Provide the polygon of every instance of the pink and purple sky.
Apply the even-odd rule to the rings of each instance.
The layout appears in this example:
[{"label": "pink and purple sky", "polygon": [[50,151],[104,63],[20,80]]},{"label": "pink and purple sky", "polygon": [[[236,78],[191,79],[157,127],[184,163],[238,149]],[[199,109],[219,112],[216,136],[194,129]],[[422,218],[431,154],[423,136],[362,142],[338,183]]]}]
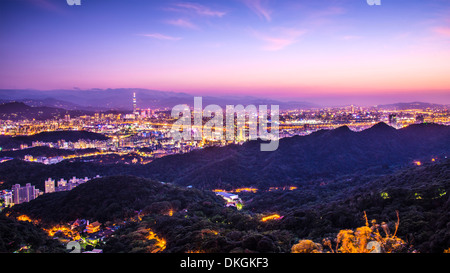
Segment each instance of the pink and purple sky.
[{"label": "pink and purple sky", "polygon": [[199,95],[243,95],[322,102],[344,101],[352,98],[352,103],[375,103],[416,100],[450,104],[450,0],[381,0],[382,6],[369,6],[365,0],[229,0],[225,1],[119,0],[81,0],[81,6],[68,6],[65,0],[1,0],[0,8],[0,89],[38,89],[145,88],[154,90],[184,92]]}]

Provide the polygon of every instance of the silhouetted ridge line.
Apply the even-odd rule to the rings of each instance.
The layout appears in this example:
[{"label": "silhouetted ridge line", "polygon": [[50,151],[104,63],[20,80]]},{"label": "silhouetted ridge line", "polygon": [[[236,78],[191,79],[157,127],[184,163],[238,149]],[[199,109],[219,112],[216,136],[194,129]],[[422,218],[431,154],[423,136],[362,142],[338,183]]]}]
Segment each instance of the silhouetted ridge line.
[{"label": "silhouetted ridge line", "polygon": [[279,148],[272,152],[261,152],[257,141],[248,142],[240,146],[236,145],[198,151],[182,155],[169,156],[158,159],[147,165],[152,178],[169,181],[183,185],[192,185],[203,188],[250,186],[272,186],[303,183],[312,179],[327,179],[359,171],[376,174],[387,171],[394,166],[412,164],[413,161],[422,159],[426,160],[438,155],[444,156],[450,154],[450,127],[439,125],[412,125],[406,128],[397,130],[383,123],[379,123],[362,132],[353,132],[346,125],[333,130],[323,130],[304,136],[280,139]]}]

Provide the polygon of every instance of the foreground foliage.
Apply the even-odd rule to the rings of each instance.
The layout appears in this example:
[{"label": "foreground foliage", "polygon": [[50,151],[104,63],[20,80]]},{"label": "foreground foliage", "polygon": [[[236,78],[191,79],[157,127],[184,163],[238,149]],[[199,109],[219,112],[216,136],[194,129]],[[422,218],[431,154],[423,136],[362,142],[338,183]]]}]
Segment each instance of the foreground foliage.
[{"label": "foreground foliage", "polygon": [[380,226],[375,219],[371,221],[372,225],[370,227],[365,214],[366,225],[352,230],[351,229],[341,230],[333,241],[329,239],[323,239],[323,244],[315,243],[310,240],[300,240],[298,244],[293,245],[291,249],[291,253],[320,253],[324,252],[341,253],[369,253],[373,252],[378,253],[399,253],[407,251],[408,247],[406,243],[396,235],[399,224],[399,219],[395,226],[395,231],[392,235],[388,226],[385,222],[380,223],[385,235],[381,235],[379,230]]},{"label": "foreground foliage", "polygon": [[[17,205],[3,212],[0,230],[7,230],[1,235],[0,251],[11,252],[29,245],[31,251],[54,252],[48,243],[51,237],[44,231],[69,224],[78,218],[87,219],[91,222],[98,221],[105,227],[120,223],[121,228],[103,242],[103,252],[166,252],[170,253],[189,252],[240,253],[263,252],[367,252],[373,249],[367,246],[372,241],[378,242],[382,252],[410,252],[414,249],[420,252],[441,253],[450,246],[449,212],[450,206],[450,161],[443,161],[404,169],[388,176],[348,176],[338,179],[300,185],[295,190],[259,191],[239,194],[243,201],[242,210],[225,206],[225,201],[212,192],[169,184],[132,176],[113,176],[96,179],[81,185],[71,191],[46,194],[28,203]],[[26,233],[10,230],[19,226],[33,228],[33,232]],[[369,222],[361,215],[364,210],[371,218],[382,219],[386,222]],[[15,218],[26,214],[32,222],[18,222]],[[261,221],[269,215],[280,215],[267,221]],[[401,218],[401,228],[397,226]],[[360,226],[364,220],[366,225]],[[33,224],[38,219],[38,225]]]}]

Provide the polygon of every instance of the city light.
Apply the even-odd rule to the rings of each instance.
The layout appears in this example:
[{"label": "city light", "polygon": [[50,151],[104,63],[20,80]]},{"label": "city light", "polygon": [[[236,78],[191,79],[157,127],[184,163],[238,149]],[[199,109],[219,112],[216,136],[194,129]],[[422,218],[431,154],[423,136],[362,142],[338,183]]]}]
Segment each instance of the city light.
[{"label": "city light", "polygon": [[266,216],[261,219],[262,222],[265,222],[271,220],[278,220],[284,218],[278,214],[274,214],[272,215]]},{"label": "city light", "polygon": [[159,237],[158,237],[156,233],[149,229],[148,232],[148,234],[146,238],[148,240],[154,240],[156,241],[154,245],[157,247],[150,252],[155,253],[163,251],[166,247],[166,240]]}]

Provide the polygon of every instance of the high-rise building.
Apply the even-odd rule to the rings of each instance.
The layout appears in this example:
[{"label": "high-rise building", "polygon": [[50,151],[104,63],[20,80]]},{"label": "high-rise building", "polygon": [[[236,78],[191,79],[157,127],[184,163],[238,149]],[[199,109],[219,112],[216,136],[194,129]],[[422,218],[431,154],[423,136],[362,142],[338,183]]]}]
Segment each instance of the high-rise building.
[{"label": "high-rise building", "polygon": [[[42,192],[40,192],[40,190],[36,188],[34,190],[34,198],[33,199],[37,198],[40,194],[42,194]],[[34,186],[33,187],[34,189]]]},{"label": "high-rise building", "polygon": [[392,125],[396,125],[397,123],[397,115],[393,114],[390,114],[389,117],[389,124]]},{"label": "high-rise building", "polygon": [[7,192],[7,193],[3,195],[3,196],[5,203],[5,207],[8,207],[14,204],[13,199],[13,193],[11,192]]},{"label": "high-rise building", "polygon": [[57,182],[57,186],[55,190],[57,192],[62,191],[66,191],[67,189],[67,180],[66,180],[62,178]]},{"label": "high-rise building", "polygon": [[12,191],[13,203],[15,204],[19,204],[20,202],[20,198],[19,200],[20,194],[20,185],[18,184],[16,184],[12,186]]},{"label": "high-rise building", "polygon": [[58,181],[58,187],[65,187],[67,184],[67,180],[66,180],[62,178]]},{"label": "high-rise building", "polygon": [[133,96],[133,114],[137,114],[137,109],[136,98],[136,94],[134,91]]},{"label": "high-rise building", "polygon": [[420,114],[418,115],[416,115],[416,123],[420,123],[418,124],[424,123],[424,116]]},{"label": "high-rise building", "polygon": [[73,178],[69,180],[69,183],[72,184],[77,184],[79,179],[77,177],[73,176]]},{"label": "high-rise building", "polygon": [[50,193],[55,192],[55,180],[53,180],[50,178],[48,178],[45,182],[45,193]]},{"label": "high-rise building", "polygon": [[35,189],[35,186],[31,186],[31,184],[27,183],[25,187],[21,187],[18,183],[12,186],[13,196],[13,200],[14,204],[18,204],[31,201],[32,200],[36,198],[39,193],[39,191]]}]

